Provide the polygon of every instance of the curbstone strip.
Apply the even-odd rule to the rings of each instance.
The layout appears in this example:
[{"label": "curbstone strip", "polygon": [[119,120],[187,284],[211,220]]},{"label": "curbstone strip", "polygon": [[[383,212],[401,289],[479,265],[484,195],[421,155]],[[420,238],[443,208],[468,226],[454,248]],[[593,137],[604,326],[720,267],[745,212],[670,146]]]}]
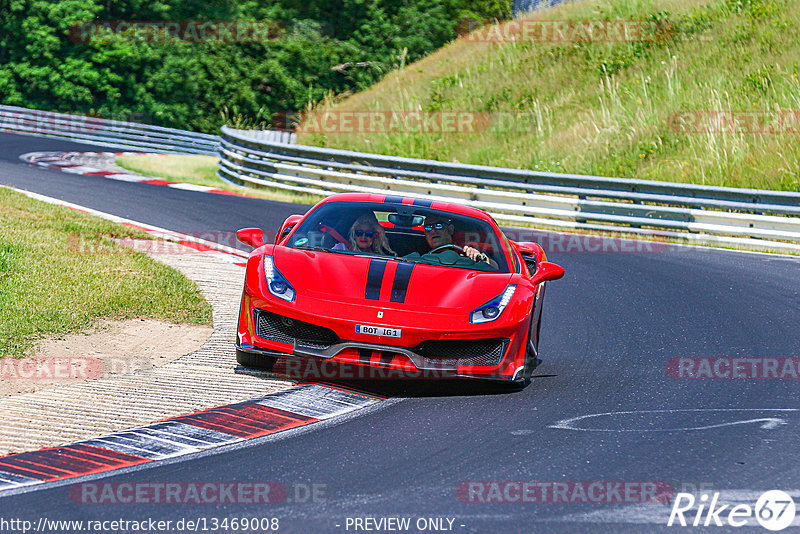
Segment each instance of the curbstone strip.
[{"label": "curbstone strip", "polygon": [[119,376],[58,386],[27,394],[0,399],[0,455],[45,447],[93,437],[194,411],[251,398],[290,387],[293,382],[282,380],[265,380],[263,376],[237,374],[234,353],[235,331],[243,270],[232,254],[200,252],[192,248],[175,245],[176,254],[158,254],[157,259],[176,268],[196,283],[213,309],[214,332],[200,349],[161,366]]},{"label": "curbstone strip", "polygon": [[[179,270],[196,283],[213,308],[214,332],[200,349],[159,367],[125,375],[52,388],[33,393],[0,399],[0,454],[8,454],[0,458],[0,491],[103,472],[193,453],[231,443],[272,434],[350,413],[385,400],[383,396],[329,384],[300,384],[268,377],[264,373],[238,372],[233,350],[245,255],[238,250],[29,192],[10,188],[36,199],[74,209],[137,228],[180,243],[174,254],[158,254],[157,259]],[[9,454],[16,450],[29,450],[16,454]]]},{"label": "curbstone strip", "polygon": [[158,254],[157,259],[179,270],[198,285],[213,309],[214,331],[200,349],[159,367],[125,375],[52,388],[0,400],[0,454],[18,450],[30,450],[0,458],[0,491],[30,485],[116,470],[130,466],[194,453],[226,444],[276,433],[349,413],[379,402],[386,397],[326,384],[293,385],[289,381],[264,378],[262,373],[238,373],[233,352],[244,256],[240,251],[143,224],[29,192],[16,190],[31,197],[103,217],[184,243],[174,254]]},{"label": "curbstone strip", "polygon": [[[39,450],[0,458],[0,490],[9,489],[111,471],[131,466],[190,454],[227,444],[272,434],[357,410],[378,403],[386,398],[345,388],[314,384],[295,386],[289,389],[244,402],[210,409],[193,414],[180,416],[160,422],[58,447]],[[308,415],[313,400],[313,411],[318,417]]]}]

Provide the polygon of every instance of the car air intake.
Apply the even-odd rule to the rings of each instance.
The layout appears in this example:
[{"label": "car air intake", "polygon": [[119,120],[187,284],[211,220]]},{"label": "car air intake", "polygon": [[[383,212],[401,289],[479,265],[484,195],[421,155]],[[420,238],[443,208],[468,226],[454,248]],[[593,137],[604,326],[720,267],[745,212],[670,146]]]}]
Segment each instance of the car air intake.
[{"label": "car air intake", "polygon": [[290,318],[262,310],[255,309],[256,333],[259,337],[275,341],[313,348],[326,348],[338,342],[339,338],[332,330],[320,326]]},{"label": "car air intake", "polygon": [[502,339],[492,340],[441,340],[425,341],[416,348],[415,352],[427,359],[449,365],[465,365],[488,366],[498,365],[503,355],[508,340]]}]

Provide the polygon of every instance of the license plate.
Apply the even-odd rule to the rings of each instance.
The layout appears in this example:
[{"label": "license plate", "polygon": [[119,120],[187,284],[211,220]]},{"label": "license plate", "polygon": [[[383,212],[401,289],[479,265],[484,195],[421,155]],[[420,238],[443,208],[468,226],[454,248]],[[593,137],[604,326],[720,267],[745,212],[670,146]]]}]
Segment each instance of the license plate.
[{"label": "license plate", "polygon": [[401,338],[401,329],[388,327],[365,325],[356,324],[355,329],[356,333],[385,337]]}]

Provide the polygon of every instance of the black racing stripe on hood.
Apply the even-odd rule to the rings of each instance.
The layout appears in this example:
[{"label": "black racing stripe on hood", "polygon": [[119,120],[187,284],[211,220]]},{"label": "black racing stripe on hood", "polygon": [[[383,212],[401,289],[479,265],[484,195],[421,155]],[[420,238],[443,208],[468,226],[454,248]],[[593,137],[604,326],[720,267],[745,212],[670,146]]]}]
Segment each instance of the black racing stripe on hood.
[{"label": "black racing stripe on hood", "polygon": [[431,200],[417,198],[413,201],[413,205],[418,206],[427,207],[431,207],[433,201]]},{"label": "black racing stripe on hood", "polygon": [[403,303],[405,299],[410,279],[414,266],[412,263],[399,263],[395,275],[390,298],[391,302]]},{"label": "black racing stripe on hood", "polygon": [[387,263],[387,259],[380,259],[377,258],[370,260],[365,292],[365,299],[374,300],[379,300],[382,280]]},{"label": "black racing stripe on hood", "polygon": [[387,195],[385,198],[384,202],[387,203],[394,203],[401,204],[403,200],[403,196],[393,196]]}]

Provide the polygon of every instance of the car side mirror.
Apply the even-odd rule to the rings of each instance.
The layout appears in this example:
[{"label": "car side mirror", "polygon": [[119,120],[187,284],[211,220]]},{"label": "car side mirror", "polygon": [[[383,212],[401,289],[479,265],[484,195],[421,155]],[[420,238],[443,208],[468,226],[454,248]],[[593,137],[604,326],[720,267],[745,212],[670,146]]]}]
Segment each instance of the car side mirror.
[{"label": "car side mirror", "polygon": [[302,220],[303,216],[304,215],[294,214],[287,217],[280,227],[276,235],[275,240],[275,245],[281,242],[291,231],[295,227],[298,222]]},{"label": "car side mirror", "polygon": [[556,280],[562,278],[566,270],[561,266],[551,262],[543,261],[538,263],[537,269],[530,279],[533,284],[538,284],[542,282]]},{"label": "car side mirror", "polygon": [[529,273],[532,275],[537,271],[538,263],[545,260],[546,257],[543,250],[539,244],[531,242],[512,242],[519,251],[524,262],[528,268]]},{"label": "car side mirror", "polygon": [[277,235],[275,240],[275,244],[277,244],[285,238],[291,231],[294,228],[295,224],[291,224],[284,227],[281,232]]},{"label": "car side mirror", "polygon": [[264,241],[264,234],[262,229],[258,228],[245,228],[237,231],[236,233],[238,241],[253,248],[257,248],[265,244]]},{"label": "car side mirror", "polygon": [[537,269],[537,263],[538,265],[537,259],[533,254],[522,253],[522,258],[528,269],[531,274],[535,273]]}]

